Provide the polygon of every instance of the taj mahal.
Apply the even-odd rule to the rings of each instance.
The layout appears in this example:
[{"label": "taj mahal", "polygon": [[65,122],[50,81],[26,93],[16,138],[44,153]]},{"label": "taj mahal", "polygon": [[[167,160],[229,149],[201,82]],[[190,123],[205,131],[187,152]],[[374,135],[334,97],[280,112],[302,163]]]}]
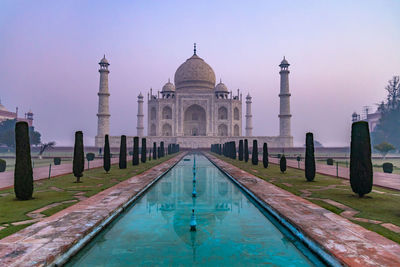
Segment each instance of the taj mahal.
[{"label": "taj mahal", "polygon": [[[164,141],[166,145],[177,142],[183,148],[209,148],[211,144],[244,139],[257,139],[259,143],[267,142],[270,147],[293,147],[293,138],[291,134],[290,94],[289,89],[289,62],[284,58],[280,64],[280,92],[279,135],[271,137],[267,136],[253,136],[252,113],[251,107],[252,99],[249,92],[245,98],[245,126],[243,130],[243,111],[242,104],[243,98],[241,90],[231,92],[221,80],[216,85],[216,76],[213,69],[201,58],[197,54],[195,43],[193,55],[177,68],[174,77],[174,84],[169,79],[159,92],[151,89],[147,95],[147,137],[144,133],[144,96],[140,92],[137,102],[137,136],[147,138],[148,144]],[[97,117],[98,121],[97,135],[95,141],[95,147],[103,147],[105,134],[109,134],[110,124],[109,97],[110,93],[108,84],[109,62],[104,56],[99,63],[100,83],[98,95],[99,101]],[[110,136],[110,145],[117,148],[120,143],[120,136]],[[133,145],[133,136],[127,138],[128,147]]]}]

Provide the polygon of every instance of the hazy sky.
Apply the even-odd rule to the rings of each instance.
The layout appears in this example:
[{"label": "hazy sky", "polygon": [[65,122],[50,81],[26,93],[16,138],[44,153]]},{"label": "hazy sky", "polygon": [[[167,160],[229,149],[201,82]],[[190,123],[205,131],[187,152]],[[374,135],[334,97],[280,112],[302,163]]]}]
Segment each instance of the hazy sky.
[{"label": "hazy sky", "polygon": [[84,131],[86,145],[93,145],[97,129],[97,95],[99,80],[98,63],[104,53],[111,64],[109,80],[110,89],[111,135],[136,135],[137,95],[141,92],[146,95],[150,87],[158,91],[169,78],[173,79],[175,71],[193,52],[193,43],[197,42],[198,54],[212,66],[217,76],[234,92],[238,87],[245,93],[250,92],[253,97],[253,135],[278,135],[279,89],[279,64],[284,54],[291,65],[290,77],[292,128],[295,144],[303,145],[306,131],[314,131],[315,138],[325,145],[348,145],[349,141],[352,111],[361,112],[363,106],[380,102],[386,95],[384,88],[391,77],[400,74],[400,1],[166,1],[39,1],[0,0],[0,96],[2,104],[13,112],[18,105],[22,114],[30,109],[34,112],[34,126],[42,133],[44,142],[55,140],[61,145],[72,144],[74,130]]}]

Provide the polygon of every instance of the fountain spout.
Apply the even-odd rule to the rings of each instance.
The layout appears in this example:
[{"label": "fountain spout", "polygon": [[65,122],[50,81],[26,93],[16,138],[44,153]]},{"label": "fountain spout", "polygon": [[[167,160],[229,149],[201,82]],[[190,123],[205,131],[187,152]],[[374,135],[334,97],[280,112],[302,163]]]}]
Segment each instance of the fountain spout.
[{"label": "fountain spout", "polygon": [[196,230],[197,223],[196,221],[196,217],[194,213],[194,209],[192,209],[192,213],[190,223],[190,231],[195,232]]}]

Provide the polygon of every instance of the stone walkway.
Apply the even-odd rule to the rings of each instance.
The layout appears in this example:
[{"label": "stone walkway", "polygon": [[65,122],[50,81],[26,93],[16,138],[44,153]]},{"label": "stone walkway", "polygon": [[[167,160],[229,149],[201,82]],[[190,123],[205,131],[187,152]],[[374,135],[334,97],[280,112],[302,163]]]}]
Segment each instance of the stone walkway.
[{"label": "stone walkway", "polygon": [[[139,197],[137,193],[145,188],[158,177],[181,159],[186,153],[181,153],[175,157],[160,164],[142,173],[120,183],[76,204],[38,222],[14,234],[0,240],[0,266],[44,266],[50,264],[90,232],[113,213],[120,208],[131,199]],[[37,214],[39,210],[31,212],[33,218]]]},{"label": "stone walkway", "polygon": [[[305,234],[321,246],[324,250],[329,252],[345,265],[352,266],[400,266],[400,245],[374,232],[368,230],[356,224],[305,199],[290,193],[234,166],[207,153],[207,156],[226,172],[236,179],[239,183],[248,189],[262,201],[271,207],[285,219],[294,225]],[[343,216],[348,216],[353,220],[356,211],[352,210],[348,207],[344,205],[340,207],[346,212]],[[302,193],[304,197],[310,196],[310,192],[306,191]],[[339,203],[335,203],[331,202],[330,204],[343,205]],[[388,229],[392,226],[387,226]]]},{"label": "stone walkway", "polygon": [[[72,173],[72,163],[66,163],[59,165],[51,165],[51,177],[54,177],[67,174]],[[14,186],[14,171],[8,171],[0,173],[0,189],[8,188]],[[37,167],[33,169],[33,176],[34,180],[49,179],[49,166],[44,166],[42,167]],[[104,166],[103,165],[103,159],[98,159],[90,162],[90,169]],[[112,164],[118,163],[119,158],[112,158],[111,161]],[[85,159],[85,170],[87,170],[87,162]]]},{"label": "stone walkway", "polygon": [[[374,172],[373,180],[373,184],[395,190],[400,190],[400,174],[394,174],[378,172]],[[316,164],[316,172],[322,174],[336,177],[337,175],[336,165],[331,166],[324,164]],[[338,177],[340,178],[349,179],[349,168],[338,166]],[[287,167],[298,168],[298,162],[294,160],[287,160]],[[279,158],[269,158],[269,161],[274,164],[279,164]],[[300,161],[300,169],[304,169],[304,161]],[[261,162],[263,157],[260,157]]]}]

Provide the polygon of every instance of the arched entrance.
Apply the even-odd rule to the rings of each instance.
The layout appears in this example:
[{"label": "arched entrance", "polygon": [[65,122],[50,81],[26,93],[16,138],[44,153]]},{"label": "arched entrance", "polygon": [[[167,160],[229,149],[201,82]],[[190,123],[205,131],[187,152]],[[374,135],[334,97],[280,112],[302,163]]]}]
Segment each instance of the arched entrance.
[{"label": "arched entrance", "polygon": [[194,104],[187,108],[184,113],[184,135],[187,136],[205,136],[206,134],[206,114],[205,110],[201,106]]}]

